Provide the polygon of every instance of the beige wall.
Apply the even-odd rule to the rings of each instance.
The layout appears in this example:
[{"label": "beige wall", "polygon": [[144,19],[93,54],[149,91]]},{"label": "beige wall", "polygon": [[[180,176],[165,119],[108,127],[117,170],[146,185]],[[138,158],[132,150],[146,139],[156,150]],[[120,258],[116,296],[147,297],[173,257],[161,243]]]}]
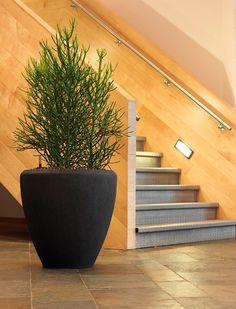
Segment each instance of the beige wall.
[{"label": "beige wall", "polygon": [[236,66],[235,55],[236,57],[235,40],[236,35],[235,28],[235,0],[137,0],[116,0],[112,1],[108,0],[100,0],[99,2],[113,11],[150,40],[166,54],[199,80],[217,95],[229,102],[232,106],[236,104]]}]

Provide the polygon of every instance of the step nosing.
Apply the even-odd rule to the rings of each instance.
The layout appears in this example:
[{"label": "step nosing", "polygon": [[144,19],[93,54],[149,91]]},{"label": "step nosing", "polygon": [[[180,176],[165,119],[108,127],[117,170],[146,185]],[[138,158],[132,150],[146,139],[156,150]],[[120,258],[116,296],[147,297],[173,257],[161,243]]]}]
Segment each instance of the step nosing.
[{"label": "step nosing", "polygon": [[202,205],[206,205],[204,204],[213,205],[219,205],[219,203],[217,202],[204,202],[200,201],[202,202],[175,202],[159,203],[144,203],[136,204],[140,206],[145,206],[149,205],[151,206],[158,205],[156,206],[171,205],[169,206],[176,205],[180,206],[183,205],[197,205],[195,204]]},{"label": "step nosing", "polygon": [[146,137],[140,136],[136,136],[136,141],[146,141]]},{"label": "step nosing", "polygon": [[141,173],[146,173],[144,172],[151,173],[181,173],[181,169],[177,168],[173,168],[159,167],[138,167],[137,169],[136,167],[136,172]]},{"label": "step nosing", "polygon": [[150,191],[154,190],[158,191],[165,190],[177,190],[175,191],[182,190],[199,190],[200,188],[200,186],[196,185],[136,185],[136,191]]},{"label": "step nosing", "polygon": [[207,220],[203,221],[193,221],[189,222],[173,223],[164,224],[144,225],[137,225],[135,230],[141,233],[156,232],[180,230],[200,229],[201,228],[221,227],[226,226],[236,226],[236,220]]},{"label": "step nosing", "polygon": [[218,208],[220,204],[216,203],[206,203],[208,202],[202,203],[197,202],[193,202],[191,203],[170,203],[150,204],[136,204],[136,210],[141,211],[161,210],[169,210],[188,209],[201,209]]},{"label": "step nosing", "polygon": [[140,151],[136,151],[136,157],[155,157],[159,158],[163,157],[163,153],[159,152],[154,152]]}]

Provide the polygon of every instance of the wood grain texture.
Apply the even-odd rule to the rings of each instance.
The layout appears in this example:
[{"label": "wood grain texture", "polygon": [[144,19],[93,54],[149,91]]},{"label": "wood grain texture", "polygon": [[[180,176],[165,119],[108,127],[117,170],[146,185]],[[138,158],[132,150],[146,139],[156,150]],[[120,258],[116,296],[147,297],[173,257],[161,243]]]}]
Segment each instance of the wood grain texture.
[{"label": "wood grain texture", "polygon": [[[181,84],[189,90],[220,116],[232,125],[234,130],[222,132],[217,129],[217,124],[213,119],[173,86],[167,87],[163,82],[163,78],[124,46],[115,44],[114,38],[79,10],[77,9],[78,34],[83,44],[90,44],[91,56],[96,48],[106,47],[111,62],[118,63],[115,75],[116,81],[132,95],[138,101],[138,112],[141,117],[137,127],[137,133],[147,137],[146,150],[164,152],[163,162],[164,166],[182,167],[181,183],[200,184],[201,188],[199,197],[201,201],[216,201],[220,203],[218,218],[236,218],[236,196],[235,192],[236,184],[236,112],[225,102],[218,98],[171,60],[164,55],[155,47],[137,33],[116,16],[100,5],[99,0],[77,0],[92,10],[142,51],[151,59]],[[56,22],[63,22],[69,16],[73,16],[75,11],[64,1],[57,1],[58,8],[51,17],[47,12],[46,5],[52,2],[45,0],[45,6],[37,12],[54,28]],[[190,161],[186,159],[174,149],[174,144],[179,137],[193,148],[194,154]],[[38,1],[26,0],[36,11]],[[96,62],[92,55],[91,61]]]},{"label": "wood grain texture", "polygon": [[[0,37],[1,41],[0,48],[0,144],[0,181],[16,200],[20,202],[19,174],[25,169],[33,168],[37,166],[37,159],[33,156],[34,152],[17,152],[11,139],[18,122],[18,117],[21,116],[25,108],[21,98],[22,94],[20,89],[26,86],[22,76],[22,73],[29,57],[37,57],[39,49],[39,40],[44,39],[50,40],[50,35],[55,32],[52,28],[25,4],[19,0],[8,0],[0,3]],[[128,218],[132,217],[134,222],[135,212],[134,204],[135,198],[135,183],[128,178],[128,169],[131,175],[135,175],[135,135],[134,131],[129,138],[123,138],[122,142],[124,146],[118,155],[113,159],[121,162],[111,167],[116,171],[118,178],[118,188],[115,209],[111,226],[105,243],[105,247],[126,249],[128,245],[133,245],[132,239],[134,232],[134,227],[132,230],[127,227]],[[116,101],[119,108],[123,108],[123,119],[125,127],[135,127],[135,109],[134,102],[128,94],[123,90],[117,88],[112,95],[112,99]],[[45,21],[47,16],[53,16],[53,22],[54,28],[58,17],[68,21],[76,12],[68,9],[68,15],[63,12],[65,3],[69,5],[69,1],[34,1],[38,11],[46,12]],[[128,207],[129,203],[133,207],[128,217]]]},{"label": "wood grain texture", "polygon": [[37,166],[37,159],[33,156],[34,152],[17,152],[12,141],[12,133],[15,129],[18,123],[18,119],[22,114],[24,110],[24,106],[22,102],[22,98],[23,92],[20,90],[25,87],[25,83],[21,74],[23,71],[29,57],[37,57],[38,53],[38,41],[43,37],[49,37],[49,33],[31,16],[25,10],[24,4],[22,7],[17,4],[17,1],[6,1],[0,3],[0,13],[1,17],[0,22],[1,35],[0,54],[0,133],[0,168],[1,182],[5,187],[14,197],[19,202],[21,202],[19,184],[19,175],[23,170]]}]

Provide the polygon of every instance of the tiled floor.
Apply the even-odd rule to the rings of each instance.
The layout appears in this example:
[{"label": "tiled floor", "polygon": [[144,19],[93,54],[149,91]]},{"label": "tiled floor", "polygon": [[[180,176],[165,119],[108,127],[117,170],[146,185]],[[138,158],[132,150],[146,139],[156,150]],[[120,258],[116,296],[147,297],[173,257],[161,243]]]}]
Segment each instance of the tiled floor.
[{"label": "tiled floor", "polygon": [[23,234],[14,235],[6,234],[0,236],[0,308],[19,308],[23,309],[34,308],[49,308],[64,309],[75,308],[82,309],[105,308],[162,309],[166,308],[173,309],[189,308],[194,309],[212,308],[217,309],[236,308],[236,241],[223,241],[159,248],[126,251],[112,250],[103,250],[100,254],[94,267],[90,269],[76,270],[57,270],[43,269],[32,245]]}]

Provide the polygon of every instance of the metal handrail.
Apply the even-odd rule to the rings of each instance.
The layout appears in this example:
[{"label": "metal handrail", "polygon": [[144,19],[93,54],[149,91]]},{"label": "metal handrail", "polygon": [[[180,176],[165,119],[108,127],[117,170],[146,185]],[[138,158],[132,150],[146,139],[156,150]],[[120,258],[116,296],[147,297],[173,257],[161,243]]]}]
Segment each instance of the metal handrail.
[{"label": "metal handrail", "polygon": [[133,46],[108,26],[101,20],[95,16],[88,10],[83,6],[75,0],[71,0],[72,4],[71,5],[72,7],[79,8],[87,15],[91,18],[108,32],[114,36],[116,38],[115,43],[118,45],[123,44],[131,50],[144,61],[154,69],[160,73],[165,79],[164,81],[167,86],[171,84],[175,85],[175,86],[193,101],[201,108],[205,111],[213,118],[218,121],[218,128],[222,130],[226,129],[230,130],[233,128],[218,116],[206,106],[187,90],[179,84],[178,83],[155,64],[147,58],[139,51]]}]

